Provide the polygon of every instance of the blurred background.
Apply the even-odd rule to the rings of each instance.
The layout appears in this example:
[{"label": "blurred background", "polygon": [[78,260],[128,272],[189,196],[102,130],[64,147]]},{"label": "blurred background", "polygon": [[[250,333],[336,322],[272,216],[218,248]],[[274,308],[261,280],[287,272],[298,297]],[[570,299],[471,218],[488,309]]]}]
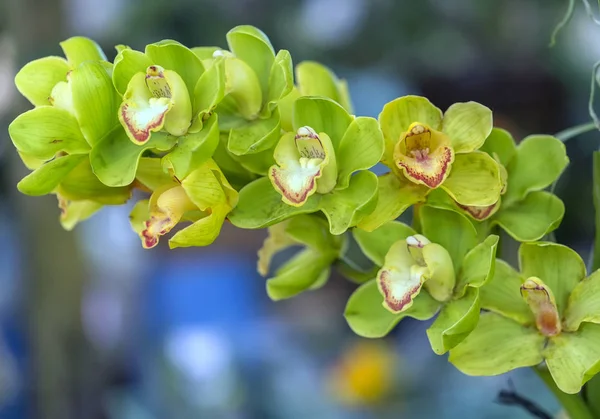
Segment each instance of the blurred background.
[{"label": "blurred background", "polygon": [[[464,376],[431,351],[425,333],[428,323],[405,320],[386,340],[370,341],[355,337],[343,320],[344,303],[355,286],[334,275],[323,289],[284,302],[269,302],[264,290],[264,280],[255,272],[256,254],[266,232],[239,231],[226,226],[220,238],[209,248],[170,251],[164,246],[145,252],[128,224],[128,207],[108,207],[70,233],[61,230],[56,197],[20,197],[14,185],[26,172],[7,136],[8,123],[29,106],[13,86],[14,75],[26,61],[60,52],[58,42],[76,34],[92,37],[101,44],[110,60],[116,55],[113,45],[123,43],[137,49],[164,38],[176,39],[188,46],[213,45],[225,47],[225,33],[237,24],[255,24],[269,35],[276,49],[289,49],[295,62],[314,58],[348,80],[356,114],[376,117],[385,102],[405,94],[424,94],[443,110],[456,101],[476,100],[494,109],[496,125],[510,129],[518,140],[531,133],[555,133],[572,125],[588,122],[587,102],[592,64],[600,58],[600,29],[592,23],[579,3],[571,24],[562,31],[554,48],[548,47],[552,31],[567,8],[567,0],[102,0],[0,0],[0,418],[101,419],[226,419],[499,418],[528,418],[528,414],[518,407],[498,404],[500,390],[514,391],[556,414],[558,405],[536,376],[524,369],[499,377],[480,378]],[[556,189],[568,208],[565,219],[557,234],[558,241],[575,247],[587,258],[594,231],[591,192],[591,152],[598,148],[599,134],[594,131],[567,143],[571,163]]]}]

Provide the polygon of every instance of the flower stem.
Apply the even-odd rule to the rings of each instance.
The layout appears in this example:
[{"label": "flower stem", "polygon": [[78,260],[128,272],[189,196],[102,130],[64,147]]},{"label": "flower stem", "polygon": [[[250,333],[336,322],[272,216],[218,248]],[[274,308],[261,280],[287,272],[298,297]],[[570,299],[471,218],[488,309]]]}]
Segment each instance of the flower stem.
[{"label": "flower stem", "polygon": [[582,397],[578,394],[569,394],[565,393],[558,388],[547,368],[543,367],[534,367],[533,369],[544,382],[548,388],[552,391],[559,402],[568,415],[569,419],[594,419],[588,407]]},{"label": "flower stem", "polygon": [[584,133],[591,131],[597,128],[595,122],[589,122],[583,124],[577,125],[566,129],[555,134],[555,137],[564,142],[569,140]]}]

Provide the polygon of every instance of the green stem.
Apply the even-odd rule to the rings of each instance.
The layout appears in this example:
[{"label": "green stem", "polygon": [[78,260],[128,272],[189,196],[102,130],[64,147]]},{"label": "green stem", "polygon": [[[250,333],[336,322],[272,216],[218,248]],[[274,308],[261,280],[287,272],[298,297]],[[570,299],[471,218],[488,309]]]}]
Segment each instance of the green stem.
[{"label": "green stem", "polygon": [[596,129],[596,126],[594,122],[589,122],[583,124],[577,125],[573,127],[568,128],[556,134],[554,136],[563,142],[565,142],[573,138],[582,134]]},{"label": "green stem", "polygon": [[567,394],[560,390],[556,385],[548,369],[544,367],[534,367],[533,369],[544,382],[548,388],[552,391],[568,415],[569,419],[594,419],[594,418],[582,397],[578,394]]}]

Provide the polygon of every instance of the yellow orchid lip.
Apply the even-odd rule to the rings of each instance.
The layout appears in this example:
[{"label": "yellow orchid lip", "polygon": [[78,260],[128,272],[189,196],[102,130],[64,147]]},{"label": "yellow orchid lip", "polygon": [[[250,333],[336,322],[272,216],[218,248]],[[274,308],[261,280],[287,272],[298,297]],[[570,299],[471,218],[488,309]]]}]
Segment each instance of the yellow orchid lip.
[{"label": "yellow orchid lip", "polygon": [[421,184],[433,189],[441,185],[449,174],[451,165],[454,159],[454,152],[449,138],[441,132],[432,129],[420,122],[414,122],[400,138],[394,149],[394,159],[396,166],[402,170],[406,177],[414,183]]}]

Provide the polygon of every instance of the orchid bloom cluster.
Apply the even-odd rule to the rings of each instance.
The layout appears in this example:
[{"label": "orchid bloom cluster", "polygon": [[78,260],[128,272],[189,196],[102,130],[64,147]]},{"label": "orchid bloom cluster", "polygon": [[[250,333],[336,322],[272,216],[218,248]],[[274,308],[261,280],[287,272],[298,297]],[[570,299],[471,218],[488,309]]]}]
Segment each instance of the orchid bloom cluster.
[{"label": "orchid bloom cluster", "polygon": [[[569,162],[562,142],[549,135],[533,135],[517,143],[507,131],[493,127],[492,110],[476,102],[456,103],[443,112],[424,97],[404,96],[385,104],[378,119],[354,115],[346,83],[317,62],[301,62],[294,67],[288,50],[276,51],[265,34],[252,26],[239,26],[227,33],[227,47],[187,47],[171,39],[151,44],[141,52],[120,44],[112,64],[94,41],[78,36],[61,43],[65,57],[46,57],[27,63],[15,77],[17,88],[35,107],[17,117],[9,127],[10,136],[25,165],[32,171],[16,185],[21,192],[35,196],[53,194],[58,198],[61,224],[69,230],[104,206],[133,202],[130,221],[144,248],[153,248],[166,236],[170,247],[207,246],[217,238],[225,221],[243,229],[268,229],[268,236],[259,252],[258,271],[265,277],[268,296],[278,301],[325,285],[334,267],[360,285],[349,299],[344,315],[357,335],[373,338],[385,337],[405,316],[421,320],[435,319],[426,333],[436,354],[450,353],[450,361],[467,374],[492,375],[545,362],[558,386],[567,393],[577,392],[600,368],[600,278],[595,272],[588,276],[577,253],[559,244],[537,242],[559,226],[564,214],[563,201],[545,189],[556,181]],[[501,229],[521,244],[520,273],[496,257]],[[271,272],[272,256],[290,247],[300,248],[296,255]],[[369,259],[370,268],[358,269],[348,262],[354,248]],[[412,227],[395,220],[411,207],[413,215]],[[389,170],[378,177],[371,169],[380,162]]]}]

